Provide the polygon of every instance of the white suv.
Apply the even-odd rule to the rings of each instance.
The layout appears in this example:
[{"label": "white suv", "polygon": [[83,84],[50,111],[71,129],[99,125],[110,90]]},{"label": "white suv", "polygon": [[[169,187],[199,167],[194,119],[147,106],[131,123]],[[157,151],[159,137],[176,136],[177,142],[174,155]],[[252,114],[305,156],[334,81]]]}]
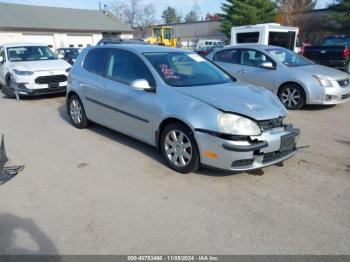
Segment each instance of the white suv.
[{"label": "white suv", "polygon": [[70,64],[63,60],[58,58],[46,45],[38,44],[8,44],[0,46],[0,86],[3,93],[10,97],[15,97],[16,95],[31,96],[55,93],[62,93],[66,92],[68,71],[70,67]]}]

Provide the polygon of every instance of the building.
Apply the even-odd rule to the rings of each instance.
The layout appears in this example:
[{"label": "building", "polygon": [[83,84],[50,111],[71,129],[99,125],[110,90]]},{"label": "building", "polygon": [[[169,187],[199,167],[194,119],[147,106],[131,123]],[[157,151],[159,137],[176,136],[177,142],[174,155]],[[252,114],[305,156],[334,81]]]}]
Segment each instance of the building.
[{"label": "building", "polygon": [[[223,34],[220,30],[221,21],[215,20],[204,20],[206,21],[189,22],[172,24],[168,24],[156,25],[159,26],[171,26],[173,29],[173,33],[174,37],[180,39],[184,47],[191,47],[201,39],[215,39],[219,40],[228,41],[228,39],[225,34]],[[134,38],[143,39],[152,36],[152,27],[148,27],[144,28],[134,28]]]},{"label": "building", "polygon": [[96,10],[87,10],[64,8],[36,6],[0,3],[0,44],[9,43],[27,42],[36,43],[43,43],[54,49],[62,47],[85,47],[94,45],[103,37],[113,37],[132,38],[133,30],[109,13]]}]

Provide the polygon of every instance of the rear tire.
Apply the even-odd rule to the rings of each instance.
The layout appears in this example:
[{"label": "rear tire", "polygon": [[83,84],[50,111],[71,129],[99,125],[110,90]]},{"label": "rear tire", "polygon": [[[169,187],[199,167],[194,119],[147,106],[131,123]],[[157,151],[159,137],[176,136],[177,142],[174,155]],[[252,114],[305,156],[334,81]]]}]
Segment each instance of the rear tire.
[{"label": "rear tire", "polygon": [[290,83],[285,85],[281,87],[278,93],[278,96],[280,100],[288,110],[298,110],[305,106],[306,102],[306,97],[305,93],[303,89],[300,85],[294,83]]},{"label": "rear tire", "polygon": [[71,123],[72,121],[73,126],[79,129],[83,129],[87,127],[88,127],[89,123],[88,119],[87,119],[83,105],[80,99],[77,95],[72,95],[69,99],[68,113],[70,117]]},{"label": "rear tire", "polygon": [[180,173],[184,174],[197,171],[199,167],[199,163],[200,161],[198,149],[193,133],[190,128],[183,124],[179,123],[171,123],[165,127],[161,135],[160,147],[162,155],[170,168]]}]

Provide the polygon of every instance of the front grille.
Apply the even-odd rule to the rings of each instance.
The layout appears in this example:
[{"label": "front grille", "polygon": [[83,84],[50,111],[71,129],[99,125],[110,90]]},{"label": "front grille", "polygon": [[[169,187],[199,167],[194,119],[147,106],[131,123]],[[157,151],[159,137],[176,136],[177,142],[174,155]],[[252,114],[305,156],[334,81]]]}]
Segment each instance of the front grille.
[{"label": "front grille", "polygon": [[350,82],[349,79],[343,79],[345,80],[341,80],[337,81],[340,87],[344,87],[342,88],[348,87]]},{"label": "front grille", "polygon": [[258,123],[262,131],[270,130],[276,128],[283,127],[283,118],[279,118],[268,120],[258,121]]},{"label": "front grille", "polygon": [[350,97],[350,94],[347,94],[342,96],[342,100],[346,99]]},{"label": "front grille", "polygon": [[235,161],[232,163],[232,167],[239,167],[250,166],[254,163],[254,159],[245,159],[243,160],[239,160]]},{"label": "front grille", "polygon": [[55,83],[66,82],[67,80],[67,76],[65,75],[52,75],[50,76],[42,76],[35,79],[35,83],[38,84],[50,84]]},{"label": "front grille", "polygon": [[262,161],[264,164],[281,158],[295,151],[295,148],[292,148],[286,151],[280,152],[281,151],[269,153],[264,154],[263,161]]}]

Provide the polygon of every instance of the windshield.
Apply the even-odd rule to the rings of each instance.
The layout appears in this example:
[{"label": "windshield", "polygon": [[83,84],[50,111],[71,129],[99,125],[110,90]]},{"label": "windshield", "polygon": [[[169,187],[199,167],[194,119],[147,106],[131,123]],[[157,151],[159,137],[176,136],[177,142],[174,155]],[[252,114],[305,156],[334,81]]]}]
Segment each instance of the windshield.
[{"label": "windshield", "polygon": [[65,49],[64,51],[63,49],[65,57],[77,58],[79,55],[79,49]]},{"label": "windshield", "polygon": [[322,46],[333,46],[331,45],[340,46],[350,46],[350,37],[339,37],[337,38],[327,38],[323,41]]},{"label": "windshield", "polygon": [[289,67],[294,67],[311,65],[314,64],[314,63],[300,55],[297,54],[287,49],[283,48],[272,48],[270,49],[266,49],[267,52],[276,59],[281,62],[285,65]]},{"label": "windshield", "polygon": [[11,47],[7,48],[8,58],[9,61],[13,62],[20,61],[20,62],[25,61],[51,60],[56,59],[57,59],[57,57],[51,50],[51,49],[45,46],[26,46],[22,47]]},{"label": "windshield", "polygon": [[235,81],[233,77],[231,77],[219,68],[210,62],[198,55],[193,53],[179,52],[165,52],[163,53],[144,53],[144,55],[150,62],[162,78],[168,85],[177,87],[213,85],[228,83]]}]

